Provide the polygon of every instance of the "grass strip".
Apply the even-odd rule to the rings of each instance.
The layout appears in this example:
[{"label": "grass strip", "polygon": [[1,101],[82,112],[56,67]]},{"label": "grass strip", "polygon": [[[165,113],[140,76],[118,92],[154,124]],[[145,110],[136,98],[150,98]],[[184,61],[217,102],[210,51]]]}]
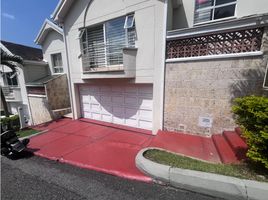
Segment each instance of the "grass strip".
[{"label": "grass strip", "polygon": [[29,136],[37,133],[40,132],[40,131],[28,128],[28,129],[17,131],[16,133],[19,138]]},{"label": "grass strip", "polygon": [[260,181],[268,182],[268,170],[256,164],[248,162],[244,162],[240,164],[214,164],[194,159],[188,157],[182,156],[164,151],[155,149],[149,150],[144,153],[145,158],[158,163],[174,167],[193,170],[205,172],[218,174],[240,178],[245,179]]}]

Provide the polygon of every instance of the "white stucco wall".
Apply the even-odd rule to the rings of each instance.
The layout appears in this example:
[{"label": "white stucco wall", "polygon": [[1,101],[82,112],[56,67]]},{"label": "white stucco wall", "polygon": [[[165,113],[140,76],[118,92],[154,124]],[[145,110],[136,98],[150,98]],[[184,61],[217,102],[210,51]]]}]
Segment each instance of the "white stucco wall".
[{"label": "white stucco wall", "polygon": [[[153,112],[154,120],[154,131],[158,130],[161,126],[161,120],[162,114],[161,110],[162,99],[161,97],[163,84],[162,77],[163,63],[164,33],[166,28],[163,27],[164,21],[164,1],[158,0],[112,0],[112,4],[110,0],[94,0],[90,6],[86,18],[86,26],[91,26],[115,18],[123,16],[129,13],[135,13],[135,21],[137,36],[136,46],[138,48],[136,60],[136,78],[129,81],[133,83],[149,83],[154,84],[154,107]],[[79,28],[83,28],[84,13],[89,0],[83,1],[76,1],[72,6],[64,20],[64,30],[66,37],[68,52],[70,69],[72,90],[74,95],[74,112],[76,118],[80,117],[80,108],[77,90],[76,86],[73,84],[89,82],[86,80],[82,80],[82,65],[81,58],[79,58],[80,53],[80,43],[78,38],[79,32]]]},{"label": "white stucco wall", "polygon": [[[182,0],[182,6],[178,7],[173,10],[173,19],[168,21],[172,21],[173,26],[172,29],[188,28],[193,27],[194,15],[195,0]],[[249,0],[237,0],[237,3],[235,15],[236,18],[239,18],[252,15],[268,13],[268,1],[266,0],[253,0],[255,1]],[[173,0],[169,0],[169,4],[173,4],[172,3]]]},{"label": "white stucco wall", "polygon": [[51,73],[54,74],[52,62],[52,58],[51,56],[52,54],[61,53],[62,57],[63,67],[64,72],[66,73],[67,64],[65,52],[65,48],[63,38],[63,36],[59,33],[53,30],[51,30],[47,35],[41,46],[42,46],[43,55],[44,59],[48,62],[50,69]]}]

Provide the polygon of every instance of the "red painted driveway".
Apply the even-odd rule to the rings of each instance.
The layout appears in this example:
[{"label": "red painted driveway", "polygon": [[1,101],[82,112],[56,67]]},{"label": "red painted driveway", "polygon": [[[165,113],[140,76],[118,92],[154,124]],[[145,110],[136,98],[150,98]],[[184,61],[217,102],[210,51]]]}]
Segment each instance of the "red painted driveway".
[{"label": "red painted driveway", "polygon": [[37,126],[41,130],[48,130],[48,132],[42,134],[31,138],[29,145],[29,149],[32,149],[36,155],[55,160],[59,160],[60,162],[72,164],[81,167],[95,170],[130,179],[147,182],[151,182],[152,180],[137,169],[135,165],[135,157],[139,150],[140,150],[149,144],[153,136],[130,131],[113,128],[76,120],[74,121],[67,119],[63,119],[56,122],[52,122],[50,127],[49,124]]},{"label": "red painted driveway", "polygon": [[158,147],[166,149],[170,151],[208,161],[217,163],[221,162],[219,156],[211,138],[183,134],[160,132],[155,136],[150,135],[146,132],[138,132],[134,129],[126,130],[114,127],[103,126],[98,123],[91,123],[84,120],[72,120],[64,118],[50,123],[38,126],[38,130],[49,130],[45,133],[32,137],[28,148],[33,151],[36,155],[85,168],[107,173],[135,180],[147,182],[151,182],[152,179],[140,172],[135,165],[135,157],[140,150],[146,147]]}]

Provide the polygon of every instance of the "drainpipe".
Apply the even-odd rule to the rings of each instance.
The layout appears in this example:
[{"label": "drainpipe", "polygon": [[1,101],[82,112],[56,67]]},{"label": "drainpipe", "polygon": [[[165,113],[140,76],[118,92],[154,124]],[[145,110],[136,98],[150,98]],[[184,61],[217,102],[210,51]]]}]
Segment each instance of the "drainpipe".
[{"label": "drainpipe", "polygon": [[164,31],[163,36],[163,42],[162,59],[162,70],[161,75],[162,73],[161,81],[162,85],[161,86],[161,105],[160,109],[161,113],[161,120],[160,118],[161,124],[161,130],[163,130],[164,126],[164,107],[165,89],[165,75],[166,69],[165,71],[166,63],[165,61],[166,57],[166,38],[167,26],[167,22],[168,4],[168,0],[165,0],[164,9],[163,26]]},{"label": "drainpipe", "polygon": [[67,64],[67,69],[68,85],[69,89],[70,101],[72,114],[72,118],[75,119],[74,106],[73,99],[72,86],[71,81],[70,66],[69,62],[68,49],[67,42],[66,38],[65,29],[64,23],[61,23],[61,24],[63,31],[63,37],[65,48],[65,52]]}]

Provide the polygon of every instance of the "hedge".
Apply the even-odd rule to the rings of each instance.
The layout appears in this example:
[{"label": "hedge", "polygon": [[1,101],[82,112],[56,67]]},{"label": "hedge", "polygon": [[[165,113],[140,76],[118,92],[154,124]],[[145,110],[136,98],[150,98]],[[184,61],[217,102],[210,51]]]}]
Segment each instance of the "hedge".
[{"label": "hedge", "polygon": [[261,163],[268,169],[268,97],[251,96],[247,96],[249,97],[237,98],[234,102],[235,104],[232,109],[236,116],[236,122],[240,125],[242,129],[243,135],[246,139],[249,149],[247,153],[247,157],[253,161]]}]

